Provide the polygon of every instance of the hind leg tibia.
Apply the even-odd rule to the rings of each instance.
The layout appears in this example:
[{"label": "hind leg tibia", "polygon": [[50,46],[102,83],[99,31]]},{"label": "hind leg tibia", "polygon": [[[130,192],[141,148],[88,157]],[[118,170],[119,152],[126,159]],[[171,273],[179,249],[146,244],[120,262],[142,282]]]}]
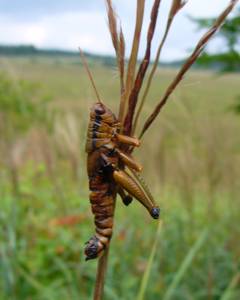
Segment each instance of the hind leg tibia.
[{"label": "hind leg tibia", "polygon": [[113,177],[115,181],[121,188],[125,190],[131,195],[135,198],[148,210],[150,214],[154,219],[158,219],[160,211],[158,207],[153,204],[152,202],[144,192],[142,188],[140,186],[135,180],[135,179],[128,175],[125,171],[121,170],[115,170],[113,173]]}]

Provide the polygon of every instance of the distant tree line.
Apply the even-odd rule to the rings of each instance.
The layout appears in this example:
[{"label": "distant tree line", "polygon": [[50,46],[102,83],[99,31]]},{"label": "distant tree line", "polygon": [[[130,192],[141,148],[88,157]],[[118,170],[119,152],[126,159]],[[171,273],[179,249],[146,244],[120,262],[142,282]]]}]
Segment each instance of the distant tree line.
[{"label": "distant tree line", "polygon": [[[57,57],[55,56],[64,57],[70,57],[79,59],[79,64],[81,63],[80,59],[79,52],[75,51],[62,50],[54,49],[39,49],[32,45],[18,45],[14,46],[6,45],[0,45],[0,55],[5,56],[44,56]],[[104,56],[87,53],[85,51],[85,55],[87,59],[91,62],[92,61],[99,63],[103,65],[113,67],[116,65],[116,61],[114,57],[112,56]]]}]

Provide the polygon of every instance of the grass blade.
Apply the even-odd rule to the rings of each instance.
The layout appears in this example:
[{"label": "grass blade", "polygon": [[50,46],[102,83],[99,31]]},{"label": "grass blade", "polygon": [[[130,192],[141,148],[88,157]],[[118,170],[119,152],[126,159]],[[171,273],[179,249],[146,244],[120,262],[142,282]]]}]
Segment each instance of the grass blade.
[{"label": "grass blade", "polygon": [[46,287],[39,282],[32,276],[25,271],[22,267],[18,266],[17,269],[19,273],[30,285],[31,286],[38,291],[44,294],[44,298],[51,300],[52,299],[51,295],[51,291]]},{"label": "grass blade", "polygon": [[152,266],[153,262],[156,252],[158,241],[159,239],[162,226],[162,221],[160,221],[158,225],[158,228],[155,236],[155,240],[152,248],[151,253],[149,257],[146,269],[143,276],[137,300],[143,300],[146,291],[147,285],[149,279]]},{"label": "grass blade", "polygon": [[151,14],[151,18],[148,29],[147,38],[147,43],[144,57],[141,63],[132,89],[128,100],[128,108],[126,116],[124,120],[124,133],[127,134],[131,135],[132,132],[133,120],[134,115],[139,95],[145,75],[149,65],[151,55],[151,51],[152,41],[154,35],[158,14],[159,8],[161,1],[162,0],[155,0],[152,9]]},{"label": "grass blade", "polygon": [[208,231],[206,228],[199,237],[186,256],[179,269],[174,278],[172,282],[167,290],[166,294],[164,295],[163,300],[168,300],[173,299],[172,297],[174,292],[176,289],[176,288],[182,279],[186,272],[189,267],[190,267],[191,263],[198,251],[206,240],[206,239],[208,235]]},{"label": "grass blade", "polygon": [[131,53],[128,66],[126,85],[127,90],[131,90],[133,86],[134,76],[135,78],[135,72],[137,60],[138,53],[140,40],[142,28],[144,14],[145,6],[145,0],[141,0],[137,1],[137,13],[135,29]]},{"label": "grass blade", "polygon": [[148,95],[155,72],[159,63],[159,61],[161,53],[169,32],[174,19],[178,12],[183,8],[186,3],[186,0],[185,2],[181,0],[173,0],[171,8],[169,12],[167,23],[164,34],[159,45],[154,62],[153,66],[148,79],[147,82],[146,87],[144,91],[143,96],[140,103],[134,122],[133,129],[133,135],[134,135],[141,112]]},{"label": "grass blade", "polygon": [[112,41],[116,53],[117,59],[118,57],[119,41],[118,37],[117,22],[116,18],[116,14],[114,10],[112,5],[112,1],[110,0],[106,0],[108,16],[109,30],[111,35]]},{"label": "grass blade", "polygon": [[136,68],[139,46],[141,34],[143,21],[145,6],[145,0],[141,0],[137,1],[137,6],[135,30],[132,44],[132,48],[128,65],[126,83],[126,87],[123,99],[122,98],[122,103],[120,104],[119,117],[120,122],[122,122],[124,117],[125,108],[127,99],[128,99],[131,89],[132,89],[135,76],[135,72]]},{"label": "grass blade", "polygon": [[232,279],[230,283],[229,284],[229,285],[224,292],[221,298],[219,299],[222,300],[230,300],[234,299],[233,296],[233,292],[235,288],[240,281],[240,273],[238,272]]},{"label": "grass blade", "polygon": [[238,0],[231,0],[229,4],[226,9],[222,12],[213,25],[203,36],[197,44],[193,52],[192,53],[183,65],[179,71],[176,76],[170,84],[167,89],[160,101],[153,111],[151,115],[147,118],[146,122],[145,122],[141,132],[140,137],[141,138],[156,118],[166,103],[170,96],[181,81],[186,73],[197,59],[202,52],[209,41],[217,31],[223,24],[224,21],[229,14],[237,4]]},{"label": "grass blade", "polygon": [[123,31],[121,26],[120,25],[119,42],[119,63],[120,81],[121,91],[121,95],[123,95],[125,87],[124,82],[125,63],[125,41]]},{"label": "grass blade", "polygon": [[[118,68],[120,76],[120,82],[121,96],[123,93],[125,88],[124,85],[124,70],[125,50],[125,42],[122,28],[120,25],[120,30],[118,33],[118,27],[116,14],[113,7],[112,2],[111,0],[106,0],[107,9],[108,17],[109,30],[111,35],[113,47],[114,47],[116,55]],[[122,98],[121,97],[121,101],[120,104],[122,102]]]}]

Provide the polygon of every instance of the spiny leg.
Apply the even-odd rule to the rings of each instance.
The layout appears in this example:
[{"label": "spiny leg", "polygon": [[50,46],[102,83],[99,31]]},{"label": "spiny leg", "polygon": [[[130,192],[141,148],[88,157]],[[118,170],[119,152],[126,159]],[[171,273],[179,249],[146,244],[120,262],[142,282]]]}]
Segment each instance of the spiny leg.
[{"label": "spiny leg", "polygon": [[120,158],[124,164],[128,167],[132,174],[133,175],[134,175],[136,183],[138,184],[146,195],[148,199],[152,202],[153,207],[156,207],[156,204],[151,193],[144,180],[141,176],[140,173],[142,170],[142,166],[135,161],[133,157],[129,154],[127,154],[118,149],[114,150],[117,152]]},{"label": "spiny leg", "polygon": [[[116,166],[112,165],[111,159],[104,154],[101,155],[101,156],[103,160],[104,168],[109,171],[113,173],[113,177],[116,183],[118,183],[119,187],[125,190],[132,196],[138,200],[141,204],[147,208],[150,214],[154,219],[158,219],[159,217],[160,210],[155,204],[152,198],[147,195],[149,194],[145,192],[144,188],[141,188],[141,184],[140,184],[133,178],[124,171],[116,169]],[[139,169],[140,168],[138,164],[134,162],[132,158],[125,156],[128,160],[128,163],[131,159],[131,164],[135,163],[137,169]]]},{"label": "spiny leg", "polygon": [[154,219],[158,219],[159,217],[160,209],[156,206],[153,203],[145,193],[138,183],[130,176],[125,172],[121,170],[115,170],[113,173],[113,177],[116,182],[121,187],[140,202],[144,207],[146,207],[150,214]]}]

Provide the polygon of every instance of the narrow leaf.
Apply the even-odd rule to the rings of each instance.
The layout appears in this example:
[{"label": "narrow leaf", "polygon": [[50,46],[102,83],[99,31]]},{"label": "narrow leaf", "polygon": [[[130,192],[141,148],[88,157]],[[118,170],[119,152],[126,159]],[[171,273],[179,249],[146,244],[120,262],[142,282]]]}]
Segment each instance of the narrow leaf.
[{"label": "narrow leaf", "polygon": [[109,30],[111,35],[112,41],[117,57],[118,57],[118,50],[119,48],[118,41],[117,24],[116,15],[113,8],[111,0],[106,0],[107,10],[108,14],[108,18]]},{"label": "narrow leaf", "polygon": [[156,118],[167,101],[169,97],[173,92],[177,86],[181,81],[186,73],[197,59],[204,49],[208,42],[216,32],[222,25],[224,21],[229,14],[237,3],[239,1],[237,0],[231,0],[229,4],[225,10],[223,12],[217,19],[214,24],[204,35],[200,40],[194,50],[190,57],[188,58],[172,82],[167,89],[165,93],[161,99],[159,103],[155,108],[151,115],[148,118],[145,123],[141,132],[140,137],[141,138]]},{"label": "narrow leaf", "polygon": [[173,0],[172,3],[171,9],[170,10],[169,19],[174,18],[174,17],[183,7],[187,2],[188,1],[178,0]]},{"label": "narrow leaf", "polygon": [[45,297],[43,298],[52,300],[51,293],[51,292],[49,288],[43,285],[38,281],[30,274],[21,267],[19,266],[17,270],[18,270],[19,274],[26,280],[26,282],[36,290],[41,292]]},{"label": "narrow leaf", "polygon": [[236,299],[232,296],[234,296],[234,291],[236,287],[240,282],[240,273],[238,272],[232,279],[230,283],[229,284],[229,285],[224,292],[221,298],[219,299],[222,300],[231,300]]},{"label": "narrow leaf", "polygon": [[120,74],[121,90],[121,94],[125,93],[124,92],[124,76],[125,58],[125,41],[122,29],[122,27],[120,27],[119,42],[119,68]]},{"label": "narrow leaf", "polygon": [[151,15],[151,19],[148,30],[147,39],[147,44],[145,54],[140,66],[135,80],[133,89],[131,91],[128,102],[128,109],[126,117],[124,121],[124,130],[125,134],[131,134],[133,122],[132,122],[139,94],[147,69],[150,61],[151,51],[151,47],[152,41],[154,34],[157,20],[159,7],[161,0],[155,0],[154,4],[153,5]]},{"label": "narrow leaf", "polygon": [[129,61],[128,66],[126,80],[126,86],[125,93],[123,101],[120,106],[119,120],[122,122],[124,117],[126,102],[128,99],[131,89],[132,89],[134,80],[136,67],[140,41],[142,28],[144,14],[145,6],[145,0],[138,0],[137,3],[137,8],[135,30],[133,39],[131,52]]},{"label": "narrow leaf", "polygon": [[186,272],[189,267],[190,267],[191,263],[199,250],[203,244],[205,242],[208,235],[208,231],[206,230],[204,230],[195,243],[187,254],[179,269],[174,277],[174,278],[167,291],[164,297],[163,296],[163,300],[168,300],[173,299],[173,295],[176,289]]},{"label": "narrow leaf", "polygon": [[118,28],[116,14],[113,8],[112,1],[110,0],[106,0],[107,10],[108,14],[108,18],[109,30],[111,35],[113,46],[115,50],[118,68],[119,69],[121,97],[120,106],[121,109],[122,96],[124,91],[124,70],[125,50],[125,44],[124,37],[122,29],[122,27],[120,27],[120,31],[118,34]]},{"label": "narrow leaf", "polygon": [[137,299],[138,300],[143,300],[146,292],[147,285],[149,280],[150,274],[154,260],[156,254],[157,246],[159,239],[162,226],[162,222],[160,221],[158,225],[158,228],[155,236],[155,240],[153,245],[152,248],[151,253],[149,257],[146,269],[143,275],[143,276]]},{"label": "narrow leaf", "polygon": [[152,69],[147,82],[146,87],[143,94],[136,116],[133,127],[133,136],[136,129],[140,114],[147,98],[149,90],[151,86],[152,80],[154,76],[156,70],[159,63],[160,56],[161,52],[166,40],[170,29],[174,18],[181,8],[183,8],[187,1],[172,0],[172,4],[171,9],[170,9],[166,27],[163,37],[159,45],[155,59]]}]

